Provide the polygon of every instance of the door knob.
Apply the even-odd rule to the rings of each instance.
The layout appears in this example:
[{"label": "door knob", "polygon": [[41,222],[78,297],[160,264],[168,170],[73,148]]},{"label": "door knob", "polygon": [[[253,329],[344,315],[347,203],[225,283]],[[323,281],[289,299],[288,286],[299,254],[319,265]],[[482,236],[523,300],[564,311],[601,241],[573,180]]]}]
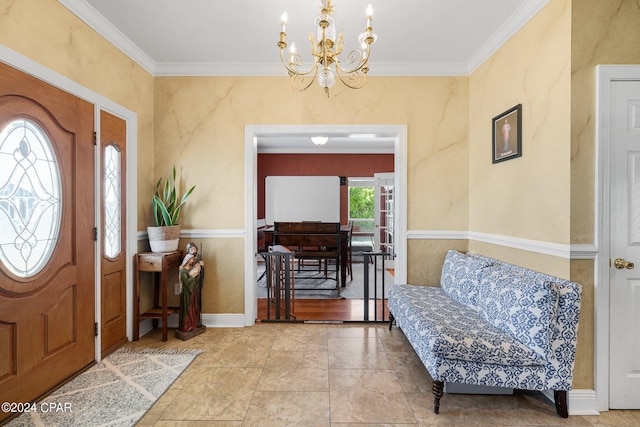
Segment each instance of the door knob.
[{"label": "door knob", "polygon": [[635,264],[632,262],[627,261],[621,258],[617,258],[614,260],[614,264],[615,268],[619,269],[623,269],[625,268],[630,270],[634,268]]}]

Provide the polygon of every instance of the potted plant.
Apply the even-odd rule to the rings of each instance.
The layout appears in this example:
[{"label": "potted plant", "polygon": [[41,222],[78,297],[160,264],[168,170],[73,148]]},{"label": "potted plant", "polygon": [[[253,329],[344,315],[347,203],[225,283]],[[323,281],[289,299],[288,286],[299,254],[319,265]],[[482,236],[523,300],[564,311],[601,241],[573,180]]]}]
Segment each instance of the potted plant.
[{"label": "potted plant", "polygon": [[168,252],[177,250],[179,242],[180,232],[180,227],[178,220],[181,209],[195,188],[195,184],[181,197],[179,197],[179,189],[177,188],[176,173],[176,169],[174,165],[171,174],[167,177],[162,185],[162,178],[159,179],[156,185],[155,192],[151,201],[153,218],[155,226],[147,228],[148,235],[150,246],[152,252]]}]

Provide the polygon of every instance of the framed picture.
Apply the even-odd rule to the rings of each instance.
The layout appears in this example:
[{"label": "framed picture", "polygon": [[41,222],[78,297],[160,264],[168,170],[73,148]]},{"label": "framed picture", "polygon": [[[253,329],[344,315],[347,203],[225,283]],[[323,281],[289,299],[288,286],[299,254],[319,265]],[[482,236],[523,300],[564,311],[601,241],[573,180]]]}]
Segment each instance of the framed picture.
[{"label": "framed picture", "polygon": [[518,104],[492,119],[493,139],[492,162],[493,164],[522,156],[522,105]]}]

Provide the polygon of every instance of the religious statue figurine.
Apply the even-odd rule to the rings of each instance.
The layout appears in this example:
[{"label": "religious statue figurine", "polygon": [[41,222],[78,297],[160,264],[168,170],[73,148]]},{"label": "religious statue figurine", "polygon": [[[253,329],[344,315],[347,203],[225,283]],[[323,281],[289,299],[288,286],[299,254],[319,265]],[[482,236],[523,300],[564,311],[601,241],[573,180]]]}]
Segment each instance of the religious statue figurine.
[{"label": "religious statue figurine", "polygon": [[190,241],[186,246],[186,253],[179,270],[180,296],[180,303],[179,326],[176,336],[181,339],[185,340],[201,333],[206,329],[201,320],[201,312],[202,290],[204,274],[204,264],[198,251],[197,245]]}]

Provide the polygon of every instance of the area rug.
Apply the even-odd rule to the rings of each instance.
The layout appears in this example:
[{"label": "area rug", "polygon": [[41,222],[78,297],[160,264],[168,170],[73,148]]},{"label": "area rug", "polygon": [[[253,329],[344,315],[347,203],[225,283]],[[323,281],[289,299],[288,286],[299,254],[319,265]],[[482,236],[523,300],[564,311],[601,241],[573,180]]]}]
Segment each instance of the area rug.
[{"label": "area rug", "polygon": [[37,410],[23,414],[6,425],[11,427],[24,426],[81,426],[86,427],[91,426],[118,427],[133,426],[202,351],[198,350],[162,350],[154,349],[136,350],[124,348],[113,353],[36,404]]},{"label": "area rug", "polygon": [[[294,285],[296,299],[364,299],[364,272],[365,264],[361,263],[355,263],[352,265],[353,273],[353,278],[347,277],[346,286],[342,287],[336,288],[336,281],[330,277],[335,277],[335,272],[330,272],[328,281],[324,277],[324,271],[295,271]],[[382,284],[382,279],[383,273],[380,269],[374,271],[373,265],[369,265],[369,296],[373,299],[375,291],[378,298],[383,297]],[[257,271],[259,279],[257,285],[257,298],[267,298],[267,288],[266,277],[262,274],[264,271],[264,264],[259,262]],[[387,290],[393,283],[394,278],[389,271],[384,271],[384,297],[386,298]],[[377,284],[374,278],[374,273],[377,280]]]}]

